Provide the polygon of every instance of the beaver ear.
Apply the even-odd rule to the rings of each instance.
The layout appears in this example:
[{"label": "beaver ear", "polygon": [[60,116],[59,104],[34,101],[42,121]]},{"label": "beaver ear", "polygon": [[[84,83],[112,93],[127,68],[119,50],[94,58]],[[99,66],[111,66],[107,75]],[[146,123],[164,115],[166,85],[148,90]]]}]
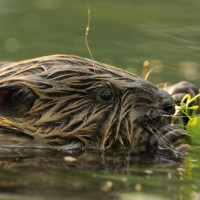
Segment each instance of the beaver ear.
[{"label": "beaver ear", "polygon": [[6,85],[0,86],[0,115],[11,117],[20,117],[30,110],[34,103],[37,98],[36,94],[29,88],[27,86],[20,84],[22,85]]}]

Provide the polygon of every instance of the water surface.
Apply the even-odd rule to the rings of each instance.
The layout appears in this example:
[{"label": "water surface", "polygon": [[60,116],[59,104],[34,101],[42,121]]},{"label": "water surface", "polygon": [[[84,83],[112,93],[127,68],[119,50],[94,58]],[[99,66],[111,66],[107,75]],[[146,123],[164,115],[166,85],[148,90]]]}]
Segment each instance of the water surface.
[{"label": "water surface", "polygon": [[90,199],[106,199],[110,200],[114,199],[118,200],[141,199],[199,199],[199,194],[200,182],[199,155],[200,151],[199,147],[193,147],[186,155],[184,160],[174,159],[161,155],[156,157],[144,154],[139,155],[133,154],[127,151],[117,152],[94,152],[94,150],[82,151],[74,150],[72,151],[60,152],[49,150],[38,150],[40,149],[20,151],[6,152],[1,150],[0,163],[1,170],[0,177],[0,199]]}]

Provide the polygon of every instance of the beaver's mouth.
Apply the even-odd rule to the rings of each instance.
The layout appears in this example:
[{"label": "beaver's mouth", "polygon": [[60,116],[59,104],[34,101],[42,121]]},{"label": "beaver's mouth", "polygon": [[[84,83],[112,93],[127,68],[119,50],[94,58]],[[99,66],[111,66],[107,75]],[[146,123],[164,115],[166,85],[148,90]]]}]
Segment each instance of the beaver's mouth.
[{"label": "beaver's mouth", "polygon": [[[144,122],[143,125],[143,139],[146,139],[146,150],[149,152],[154,152],[161,148],[162,149],[168,149],[172,150],[173,145],[182,137],[188,133],[187,131],[178,127],[174,125],[171,125],[171,116],[166,117],[168,118],[161,118],[156,120],[156,117],[155,120],[150,119]],[[144,143],[145,141],[141,139],[140,143]]]},{"label": "beaver's mouth", "polygon": [[134,144],[137,146],[144,145],[146,146],[146,150],[150,152],[153,152],[157,150],[159,145],[162,146],[164,146],[170,148],[171,144],[175,142],[178,138],[177,136],[166,138],[165,139],[165,135],[169,132],[168,127],[169,127],[171,123],[171,119],[172,119],[170,115],[166,115],[163,117],[153,115],[149,116],[149,115],[142,118],[144,119],[137,119],[135,122],[137,121],[137,127],[135,127],[135,133]]}]

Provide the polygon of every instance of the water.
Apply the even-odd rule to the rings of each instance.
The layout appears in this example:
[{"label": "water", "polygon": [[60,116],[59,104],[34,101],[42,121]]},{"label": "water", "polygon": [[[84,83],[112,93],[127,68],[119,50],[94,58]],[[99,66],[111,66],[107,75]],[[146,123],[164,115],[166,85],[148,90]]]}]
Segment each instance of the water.
[{"label": "water", "polygon": [[0,199],[77,199],[103,199],[110,200],[155,199],[196,199],[192,197],[198,196],[199,199],[200,178],[199,159],[200,148],[194,146],[186,155],[184,160],[177,159],[173,161],[162,156],[155,158],[149,155],[135,155],[128,152],[95,152],[94,150],[86,151],[76,151],[60,152],[49,150],[25,150],[24,153],[16,151],[10,152],[4,149],[0,157],[1,161],[0,165],[1,169],[0,178]]},{"label": "water", "polygon": [[[185,160],[174,160],[162,157],[154,158],[147,156],[136,156],[126,152],[108,152],[104,153],[96,152],[59,152],[36,149],[23,151],[4,149],[0,155],[0,199],[16,200],[21,199],[73,199],[133,200],[148,199],[200,199],[200,176],[199,157],[200,151],[199,147],[192,147],[185,155]],[[200,16],[199,12],[200,2],[196,0],[187,1],[183,0],[170,0],[166,1],[154,0],[149,1],[145,0],[116,0],[104,1],[93,0],[89,1],[91,12],[90,32],[88,38],[91,50],[96,60],[120,67],[140,75],[142,71],[142,64],[145,60],[149,60],[152,68],[157,67],[150,75],[149,80],[155,83],[166,82],[174,83],[183,80],[188,80],[198,85],[200,80],[199,72],[200,68],[199,62],[200,44],[199,36],[200,28]],[[90,57],[85,45],[84,36],[87,23],[87,9],[85,1],[77,0],[0,0],[0,61],[14,61],[51,54],[73,54],[85,57]]]}]

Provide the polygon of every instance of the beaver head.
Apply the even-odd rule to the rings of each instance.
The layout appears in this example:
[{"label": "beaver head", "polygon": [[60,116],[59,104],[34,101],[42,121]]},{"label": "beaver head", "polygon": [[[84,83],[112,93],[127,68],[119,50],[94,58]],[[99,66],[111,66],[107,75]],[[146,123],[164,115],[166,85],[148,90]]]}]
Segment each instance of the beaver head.
[{"label": "beaver head", "polygon": [[0,144],[21,144],[34,145],[38,144],[47,145],[68,145],[75,144],[79,147],[86,147],[105,148],[121,146],[126,147],[134,147],[140,145],[144,145],[148,147],[156,146],[157,141],[160,137],[160,128],[169,124],[171,120],[170,114],[173,114],[173,109],[171,97],[165,92],[139,77],[135,75],[117,68],[97,62],[95,62],[95,69],[91,60],[74,56],[62,55],[54,55],[3,65],[0,70]]}]

